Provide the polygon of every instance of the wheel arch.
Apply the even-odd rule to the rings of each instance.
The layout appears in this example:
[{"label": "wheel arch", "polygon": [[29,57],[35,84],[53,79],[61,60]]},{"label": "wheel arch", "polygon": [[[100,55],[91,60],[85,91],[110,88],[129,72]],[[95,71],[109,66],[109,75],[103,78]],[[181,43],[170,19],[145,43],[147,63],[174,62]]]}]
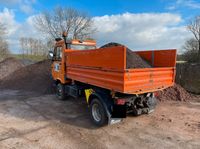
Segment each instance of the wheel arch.
[{"label": "wheel arch", "polygon": [[59,84],[60,82],[61,84],[61,80],[60,79],[56,79],[55,81],[55,85]]},{"label": "wheel arch", "polygon": [[108,118],[112,117],[111,116],[111,113],[109,109],[109,105],[107,99],[102,97],[104,95],[101,95],[98,93],[95,92],[93,93],[89,96],[88,103],[88,105],[90,105],[92,100],[96,98],[100,100],[104,107],[106,111]]}]

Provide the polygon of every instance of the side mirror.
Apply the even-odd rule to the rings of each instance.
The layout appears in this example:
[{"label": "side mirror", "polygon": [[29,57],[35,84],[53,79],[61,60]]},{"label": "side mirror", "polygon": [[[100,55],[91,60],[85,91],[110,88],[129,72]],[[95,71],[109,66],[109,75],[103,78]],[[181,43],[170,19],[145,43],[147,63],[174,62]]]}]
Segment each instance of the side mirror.
[{"label": "side mirror", "polygon": [[52,60],[54,55],[53,51],[49,51],[48,58],[49,59],[51,59]]}]

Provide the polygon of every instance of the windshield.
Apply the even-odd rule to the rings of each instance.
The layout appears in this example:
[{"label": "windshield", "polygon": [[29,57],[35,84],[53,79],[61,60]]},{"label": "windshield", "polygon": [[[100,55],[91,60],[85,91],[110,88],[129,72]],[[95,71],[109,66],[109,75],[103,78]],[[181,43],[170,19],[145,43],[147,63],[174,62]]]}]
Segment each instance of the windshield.
[{"label": "windshield", "polygon": [[96,46],[82,45],[75,44],[71,44],[70,47],[70,49],[79,50],[84,50],[91,49],[95,49],[96,47]]}]

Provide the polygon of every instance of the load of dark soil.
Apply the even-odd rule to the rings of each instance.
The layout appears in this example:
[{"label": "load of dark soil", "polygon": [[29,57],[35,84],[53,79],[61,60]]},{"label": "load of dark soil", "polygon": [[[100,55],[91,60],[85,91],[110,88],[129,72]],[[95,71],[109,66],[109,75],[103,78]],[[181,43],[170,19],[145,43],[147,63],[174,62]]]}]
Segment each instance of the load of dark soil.
[{"label": "load of dark soil", "polygon": [[126,61],[126,67],[127,69],[134,68],[151,68],[151,64],[150,66],[147,61],[141,58],[140,56],[129,49],[127,47],[126,56],[127,54]]},{"label": "load of dark soil", "polygon": [[[127,54],[126,61],[126,67],[127,69],[134,68],[151,68],[151,64],[150,66],[147,61],[143,59],[137,54],[133,52],[133,51],[128,48],[127,47],[126,56]],[[124,45],[117,43],[112,42],[107,44],[106,44],[100,47],[100,48],[104,48],[118,46],[124,46]]]},{"label": "load of dark soil", "polygon": [[40,93],[44,94],[45,93],[51,93],[53,90],[52,86],[53,82],[53,81],[51,78],[51,61],[47,60],[46,60],[33,64],[27,66],[17,70],[13,73],[5,78],[0,84],[0,87],[6,89],[6,88],[10,89],[14,89],[27,91],[31,91]]},{"label": "load of dark soil", "polygon": [[161,101],[169,100],[180,101],[187,101],[193,98],[191,94],[187,92],[184,88],[177,84],[173,85],[175,86],[166,89],[162,91],[159,91],[158,94],[157,99]]},{"label": "load of dark soil", "polygon": [[22,68],[24,65],[19,61],[21,60],[18,60],[12,57],[8,58],[6,58],[6,59],[0,62],[0,80],[1,80],[11,74],[18,69]]}]

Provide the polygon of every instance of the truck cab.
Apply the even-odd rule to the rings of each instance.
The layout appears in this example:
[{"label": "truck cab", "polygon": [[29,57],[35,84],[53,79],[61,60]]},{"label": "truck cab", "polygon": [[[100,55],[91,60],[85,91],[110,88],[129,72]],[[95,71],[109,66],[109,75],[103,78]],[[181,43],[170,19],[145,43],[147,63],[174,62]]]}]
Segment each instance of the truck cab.
[{"label": "truck cab", "polygon": [[56,38],[55,41],[56,41],[54,49],[51,51],[50,52],[51,58],[53,62],[52,65],[52,75],[54,80],[56,80],[56,82],[59,82],[63,84],[67,83],[71,81],[70,79],[67,79],[66,74],[65,76],[67,70],[67,66],[66,61],[67,57],[67,53],[71,51],[79,50],[83,50],[96,49],[96,41],[92,40],[87,40],[83,41],[79,40],[67,40],[59,38]]}]

